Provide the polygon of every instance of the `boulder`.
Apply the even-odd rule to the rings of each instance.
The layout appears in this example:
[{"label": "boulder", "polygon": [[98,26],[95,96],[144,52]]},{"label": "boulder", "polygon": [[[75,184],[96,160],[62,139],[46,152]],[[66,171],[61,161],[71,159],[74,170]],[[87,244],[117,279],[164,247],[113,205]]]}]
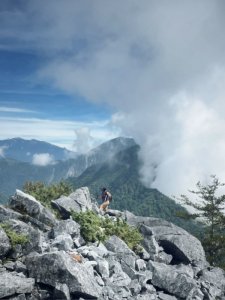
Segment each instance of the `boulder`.
[{"label": "boulder", "polygon": [[52,229],[52,234],[54,239],[55,238],[59,235],[69,234],[73,238],[79,237],[80,233],[80,225],[73,220],[72,219],[68,219],[66,220],[62,220],[57,223]]},{"label": "boulder", "polygon": [[127,244],[118,237],[114,235],[109,238],[105,243],[105,247],[110,251],[114,252],[117,260],[120,261],[123,271],[127,274],[132,278],[136,275],[135,268],[135,263],[137,258],[135,254],[127,245]]},{"label": "boulder", "polygon": [[34,218],[43,223],[50,226],[54,225],[56,222],[55,216],[38,201],[32,196],[23,192],[17,189],[15,195],[11,197],[10,204],[9,202],[10,207],[18,211],[22,214],[28,215],[33,218]]},{"label": "boulder", "polygon": [[58,235],[52,242],[52,247],[56,247],[59,250],[63,250],[68,251],[72,249],[74,244],[72,239],[70,235],[69,234],[65,234],[63,235]]},{"label": "boulder", "polygon": [[102,278],[108,278],[109,276],[109,263],[105,260],[98,260],[96,268],[97,272],[101,275]]},{"label": "boulder", "polygon": [[122,218],[125,219],[124,213],[118,210],[108,209],[105,214],[111,216],[118,218]]},{"label": "boulder", "polygon": [[73,260],[70,255],[63,251],[59,251],[57,252],[47,253],[39,255],[34,255],[32,254],[26,257],[25,263],[27,267],[30,277],[34,277],[36,281],[45,284],[56,287],[56,283],[65,284],[69,287],[70,294],[74,294],[74,297],[83,295],[84,298],[93,298],[95,299],[99,297],[101,293],[101,289],[97,283],[94,278],[84,265]]},{"label": "boulder", "polygon": [[172,255],[174,263],[185,263],[187,264],[193,261],[206,261],[205,254],[204,250],[199,240],[184,230],[174,225],[170,227],[158,226],[152,228],[152,231],[157,240],[164,249],[165,252]]},{"label": "boulder", "polygon": [[6,297],[16,294],[18,294],[31,293],[34,287],[35,282],[33,278],[29,278],[21,277],[19,274],[15,273],[4,272],[0,273],[0,299]]},{"label": "boulder", "polygon": [[16,233],[21,235],[21,234],[27,237],[27,242],[23,244],[19,244],[15,245],[11,254],[10,255],[14,258],[30,253],[32,251],[36,251],[41,252],[42,250],[41,246],[42,242],[42,233],[38,230],[35,229],[31,226],[19,220],[10,220],[6,223],[10,228],[10,229]]},{"label": "boulder", "polygon": [[[187,274],[180,271],[175,267],[160,263],[155,262],[151,262],[151,270],[153,274],[152,279],[152,284],[157,287],[169,293],[170,294],[174,295],[183,299],[188,299],[189,295],[200,294],[196,281],[192,278],[187,275]],[[203,295],[202,293],[202,298],[199,299],[203,299]]]},{"label": "boulder", "polygon": [[71,299],[69,289],[67,285],[66,284],[56,283],[54,294],[54,299],[61,300],[69,300]]},{"label": "boulder", "polygon": [[71,194],[68,196],[75,202],[79,205],[79,211],[83,211],[83,212],[87,210],[91,210],[92,208],[92,202],[90,193],[88,188],[86,187],[81,187]]},{"label": "boulder", "polygon": [[51,202],[53,206],[54,207],[59,210],[59,211],[63,218],[69,218],[71,214],[71,211],[79,212],[83,212],[87,210],[92,210],[92,203],[91,198],[88,187],[83,187],[78,189],[67,197],[63,196],[58,199]]},{"label": "boulder", "polygon": [[159,292],[158,294],[158,298],[161,300],[176,300],[178,299],[174,296],[169,295],[162,292]]},{"label": "boulder", "polygon": [[5,256],[11,248],[11,245],[9,239],[4,230],[0,227],[0,258]]},{"label": "boulder", "polygon": [[19,213],[13,210],[2,205],[0,205],[0,223],[1,223],[10,219],[20,219],[22,218],[22,214]]},{"label": "boulder", "polygon": [[146,217],[142,217],[136,216],[128,212],[125,212],[126,219],[128,224],[136,226],[141,226],[144,237],[145,242],[148,247],[147,240],[152,236],[154,236],[159,245],[163,247],[165,252],[173,256],[173,263],[185,263],[187,264],[191,262],[201,261],[206,262],[205,253],[203,248],[199,240],[193,236],[183,229],[171,223],[161,219],[157,218]]},{"label": "boulder", "polygon": [[225,293],[225,273],[222,269],[214,267],[210,267],[203,270],[198,273],[199,280],[202,282],[206,282],[211,284],[209,285],[216,287]]}]

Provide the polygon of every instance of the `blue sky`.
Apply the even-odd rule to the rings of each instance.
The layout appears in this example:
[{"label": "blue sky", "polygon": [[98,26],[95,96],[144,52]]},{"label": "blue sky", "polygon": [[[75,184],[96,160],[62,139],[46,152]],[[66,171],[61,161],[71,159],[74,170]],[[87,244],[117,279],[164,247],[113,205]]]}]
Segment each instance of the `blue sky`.
[{"label": "blue sky", "polygon": [[[74,143],[79,143],[79,130],[87,129],[85,131],[89,140],[89,147],[94,146],[119,134],[119,130],[110,124],[113,111],[108,104],[100,104],[91,102],[81,95],[77,93],[71,93],[56,86],[47,80],[41,79],[38,74],[39,70],[43,68],[51,60],[51,56],[57,57],[56,51],[52,49],[46,52],[44,41],[40,50],[35,44],[36,40],[24,41],[29,30],[29,26],[36,27],[35,22],[30,21],[28,16],[30,12],[26,12],[28,1],[7,1],[3,0],[0,4],[0,13],[2,17],[2,29],[0,33],[0,133],[0,139],[5,139],[19,136],[27,139],[34,138],[46,141],[75,150]],[[71,51],[76,51],[82,47],[82,42],[77,42]],[[24,14],[25,26],[20,18],[20,14]],[[11,20],[15,14],[15,23]]]},{"label": "blue sky", "polygon": [[199,180],[205,180],[209,174],[216,174],[224,179],[225,125],[224,113],[225,109],[225,38],[224,34],[225,22],[225,0],[156,1],[152,0],[133,1],[127,0],[47,0],[0,0],[0,139],[17,136],[40,139],[79,150],[82,141],[88,141],[86,149],[108,139],[121,135],[133,137],[141,146],[140,157],[144,164],[139,173],[145,185],[158,188],[169,195],[178,190],[182,193],[184,188],[191,187]]}]

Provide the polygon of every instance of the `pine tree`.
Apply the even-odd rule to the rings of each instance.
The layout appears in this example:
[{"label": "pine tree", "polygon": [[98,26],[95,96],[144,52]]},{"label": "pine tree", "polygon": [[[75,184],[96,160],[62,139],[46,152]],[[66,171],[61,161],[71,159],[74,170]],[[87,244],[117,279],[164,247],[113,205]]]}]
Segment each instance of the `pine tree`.
[{"label": "pine tree", "polygon": [[225,266],[224,260],[225,254],[225,232],[224,228],[225,222],[225,217],[223,212],[224,208],[225,200],[225,195],[218,195],[218,189],[225,185],[224,183],[220,183],[219,179],[215,175],[211,175],[211,181],[208,185],[204,185],[199,182],[196,184],[197,190],[192,190],[188,192],[197,195],[198,199],[194,200],[190,200],[186,195],[181,195],[180,200],[185,204],[192,207],[196,210],[196,213],[192,214],[187,213],[186,215],[182,214],[182,217],[189,218],[195,218],[199,217],[206,224],[204,236],[202,242],[204,248],[206,252],[207,258],[211,265],[216,265],[221,267]]}]

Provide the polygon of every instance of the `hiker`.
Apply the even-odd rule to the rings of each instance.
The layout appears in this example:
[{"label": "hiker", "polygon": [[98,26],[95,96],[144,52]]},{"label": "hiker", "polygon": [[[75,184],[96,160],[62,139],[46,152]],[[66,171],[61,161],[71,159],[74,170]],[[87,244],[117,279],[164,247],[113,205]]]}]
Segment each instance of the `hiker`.
[{"label": "hiker", "polygon": [[112,196],[110,192],[109,193],[105,187],[103,188],[102,189],[102,195],[101,193],[102,204],[100,206],[100,210],[101,210],[105,212],[107,211],[109,205],[111,200],[112,200]]}]

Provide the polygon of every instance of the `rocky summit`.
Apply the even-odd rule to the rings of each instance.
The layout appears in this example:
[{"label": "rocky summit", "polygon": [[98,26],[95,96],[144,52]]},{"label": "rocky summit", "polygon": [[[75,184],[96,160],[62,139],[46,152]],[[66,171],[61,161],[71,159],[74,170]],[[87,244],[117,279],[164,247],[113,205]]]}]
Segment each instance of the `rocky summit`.
[{"label": "rocky summit", "polygon": [[[178,299],[197,300],[208,300],[225,299],[225,275],[223,270],[209,265],[206,260],[204,251],[200,242],[193,236],[184,230],[167,221],[157,218],[136,216],[128,211],[109,210],[105,215],[101,214],[95,201],[90,195],[88,188],[83,187],[66,197],[62,196],[51,203],[61,216],[61,220],[57,219],[51,211],[45,207],[33,197],[18,190],[11,199],[8,206],[0,206],[0,299],[27,300],[49,300],[53,299],[78,300],[98,299],[115,300],[174,300]],[[136,253],[130,249],[126,243],[115,235],[111,236],[104,242],[87,243],[82,236],[80,225],[71,219],[71,210],[81,212],[92,210],[102,218],[107,218],[116,222],[118,218],[124,220],[131,226],[138,227],[143,236],[142,245],[142,250]]]}]

